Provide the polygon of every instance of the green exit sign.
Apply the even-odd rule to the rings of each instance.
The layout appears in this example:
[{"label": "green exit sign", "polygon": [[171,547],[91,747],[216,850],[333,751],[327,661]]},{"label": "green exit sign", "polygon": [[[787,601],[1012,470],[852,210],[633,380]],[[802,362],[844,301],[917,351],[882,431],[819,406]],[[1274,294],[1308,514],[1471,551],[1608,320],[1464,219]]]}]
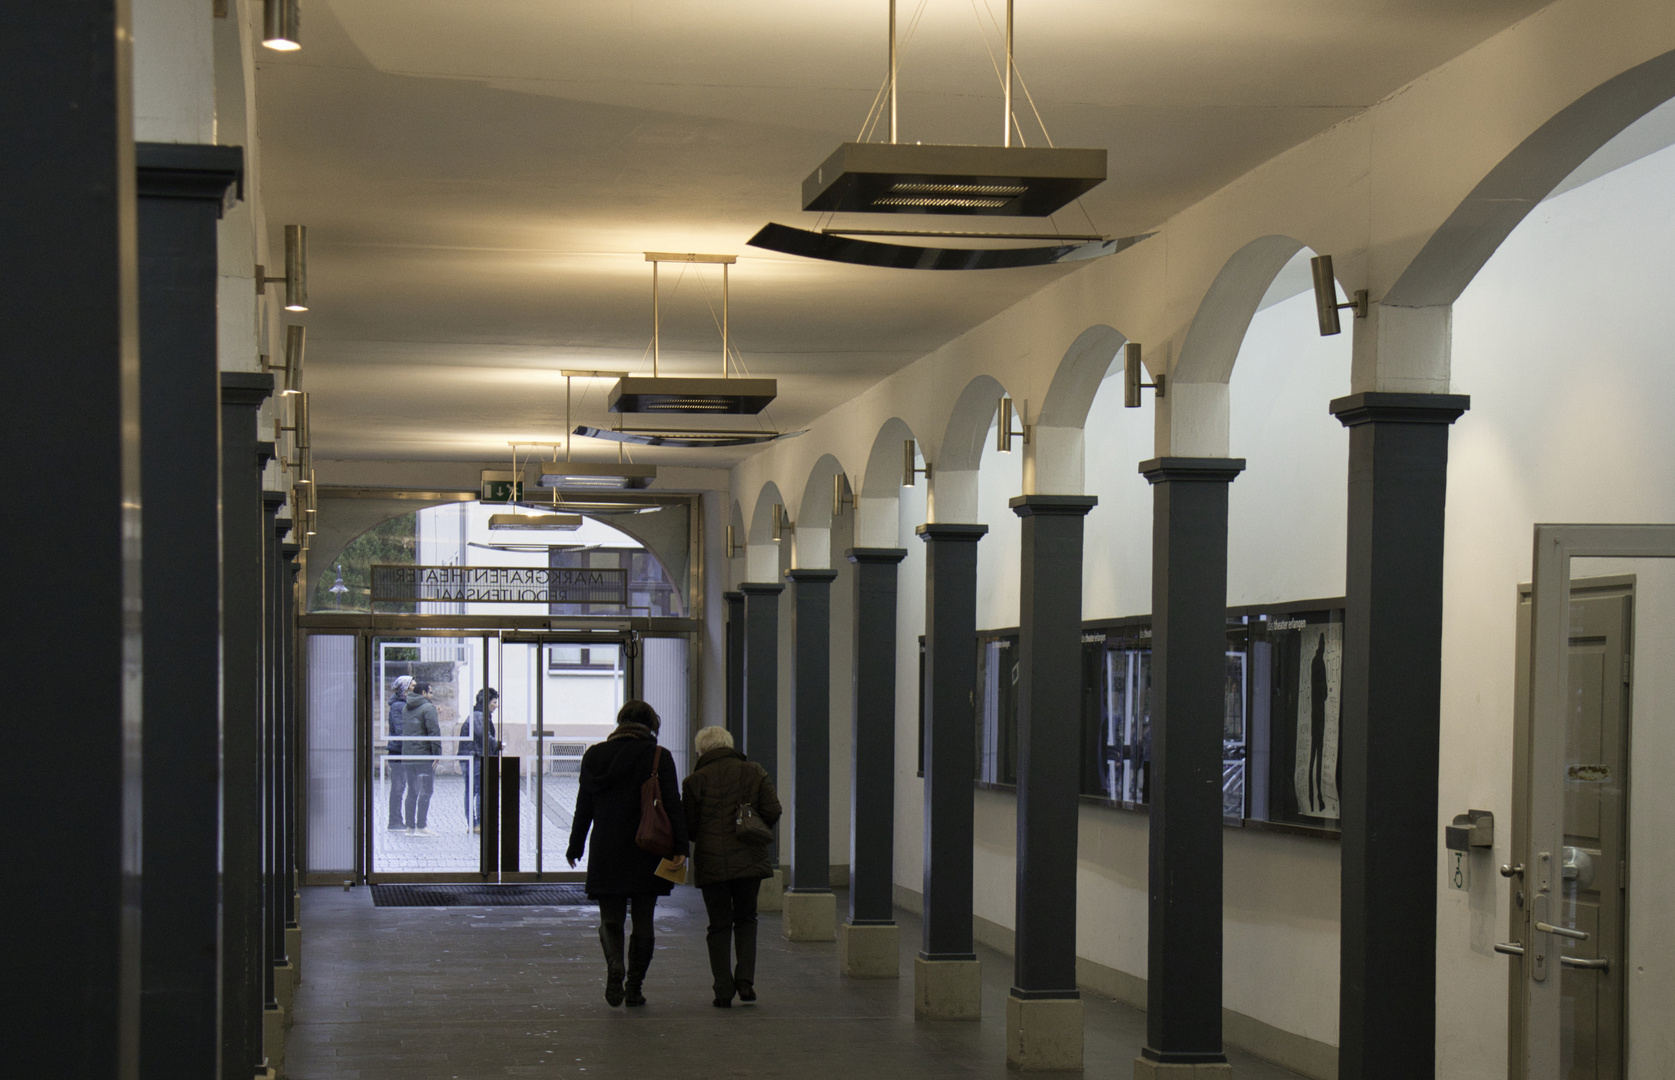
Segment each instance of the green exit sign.
[{"label": "green exit sign", "polygon": [[485,478],[482,483],[480,498],[486,502],[510,502],[522,498],[523,483],[507,479],[493,479]]}]

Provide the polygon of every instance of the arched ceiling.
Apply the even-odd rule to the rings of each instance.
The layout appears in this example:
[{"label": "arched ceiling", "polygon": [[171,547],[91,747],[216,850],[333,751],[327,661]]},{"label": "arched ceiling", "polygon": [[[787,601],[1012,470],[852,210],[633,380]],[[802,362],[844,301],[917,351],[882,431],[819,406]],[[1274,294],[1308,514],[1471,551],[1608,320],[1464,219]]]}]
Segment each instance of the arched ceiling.
[{"label": "arched ceiling", "polygon": [[[884,73],[886,4],[797,0],[305,0],[304,49],[259,57],[260,176],[270,230],[292,221],[310,226],[309,366],[316,459],[328,477],[332,459],[500,460],[509,441],[563,437],[563,367],[649,370],[650,250],[734,253],[732,329],[751,373],[781,382],[768,423],[794,429],[1067,272],[1060,267],[945,273],[843,267],[760,252],[744,243],[767,220],[813,228],[818,216],[797,211],[800,182],[840,141],[855,139]],[[1017,4],[1017,66],[1058,145],[1107,147],[1111,179],[1054,222],[1064,232],[1138,233],[1541,7],[1541,0],[1389,0],[1376,4],[1321,0],[1024,0]],[[902,138],[932,142],[995,142],[999,133],[999,84],[977,29],[1003,1],[932,0],[902,59]],[[715,374],[720,345],[699,279],[665,267],[664,374]],[[638,450],[639,460],[726,465],[749,450]],[[605,382],[576,383],[577,419],[602,420]],[[882,227],[970,228],[954,219],[893,218]],[[615,448],[578,439],[576,457],[613,458]],[[1037,135],[1026,101],[1019,103],[1027,140]],[[918,5],[903,0],[904,28]],[[715,301],[716,273],[702,276]]]}]

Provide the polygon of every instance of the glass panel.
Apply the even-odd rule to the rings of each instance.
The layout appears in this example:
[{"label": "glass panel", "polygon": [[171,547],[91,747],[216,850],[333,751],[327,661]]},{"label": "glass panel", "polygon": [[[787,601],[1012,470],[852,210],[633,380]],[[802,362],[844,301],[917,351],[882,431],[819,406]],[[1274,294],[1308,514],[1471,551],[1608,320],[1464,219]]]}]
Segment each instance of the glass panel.
[{"label": "glass panel", "polygon": [[311,871],[354,871],[355,865],[355,758],[356,638],[352,635],[311,634],[306,637],[307,710],[306,715],[306,780],[307,820],[305,868]]},{"label": "glass panel", "polygon": [[1250,818],[1330,828],[1338,827],[1343,609],[1250,616],[1240,635],[1248,635],[1245,695],[1248,703],[1246,811]]},{"label": "glass panel", "polygon": [[1017,719],[1020,674],[1017,635],[984,639],[979,642],[976,714],[978,747],[978,766],[977,779],[991,783],[1015,785],[1017,781]]},{"label": "glass panel", "polygon": [[[580,761],[587,748],[607,737],[614,728],[616,716],[625,700],[627,655],[618,645],[551,644],[542,646],[545,660],[527,676],[533,701],[535,677],[543,680],[540,692],[543,719],[537,782],[527,805],[541,807],[542,851],[540,869],[547,872],[564,872],[570,870],[565,861],[577,795]],[[579,869],[585,865],[585,847]]]},{"label": "glass panel", "polygon": [[[461,730],[485,684],[495,675],[493,649],[485,656],[484,639],[476,636],[448,637],[415,636],[373,638],[371,682],[372,752],[369,756],[372,803],[372,872],[377,873],[476,873],[480,866],[480,844],[468,816],[468,789],[474,794],[475,782],[467,766],[470,756],[459,752]],[[396,692],[399,678],[413,681],[406,694]]]},{"label": "glass panel", "polygon": [[647,638],[642,640],[643,697],[658,713],[662,721],[659,741],[673,757],[680,777],[688,775],[692,729],[690,724],[688,694],[688,639],[681,637]]}]

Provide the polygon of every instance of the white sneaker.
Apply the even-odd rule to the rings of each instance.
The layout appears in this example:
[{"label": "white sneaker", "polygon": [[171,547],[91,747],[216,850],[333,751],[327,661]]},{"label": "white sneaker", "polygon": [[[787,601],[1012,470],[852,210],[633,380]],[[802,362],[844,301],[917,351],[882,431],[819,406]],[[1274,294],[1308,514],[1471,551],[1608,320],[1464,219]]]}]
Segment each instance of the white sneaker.
[{"label": "white sneaker", "polygon": [[433,837],[439,835],[435,831],[427,827],[423,828],[417,828],[412,831],[412,835],[418,836]]}]

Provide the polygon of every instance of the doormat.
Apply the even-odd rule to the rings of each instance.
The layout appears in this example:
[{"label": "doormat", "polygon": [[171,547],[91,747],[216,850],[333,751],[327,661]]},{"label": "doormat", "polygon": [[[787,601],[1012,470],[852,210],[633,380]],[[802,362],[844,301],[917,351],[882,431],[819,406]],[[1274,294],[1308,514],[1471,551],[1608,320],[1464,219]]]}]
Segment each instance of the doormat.
[{"label": "doormat", "polygon": [[579,906],[591,904],[582,884],[378,884],[370,886],[375,907],[543,906]]}]

